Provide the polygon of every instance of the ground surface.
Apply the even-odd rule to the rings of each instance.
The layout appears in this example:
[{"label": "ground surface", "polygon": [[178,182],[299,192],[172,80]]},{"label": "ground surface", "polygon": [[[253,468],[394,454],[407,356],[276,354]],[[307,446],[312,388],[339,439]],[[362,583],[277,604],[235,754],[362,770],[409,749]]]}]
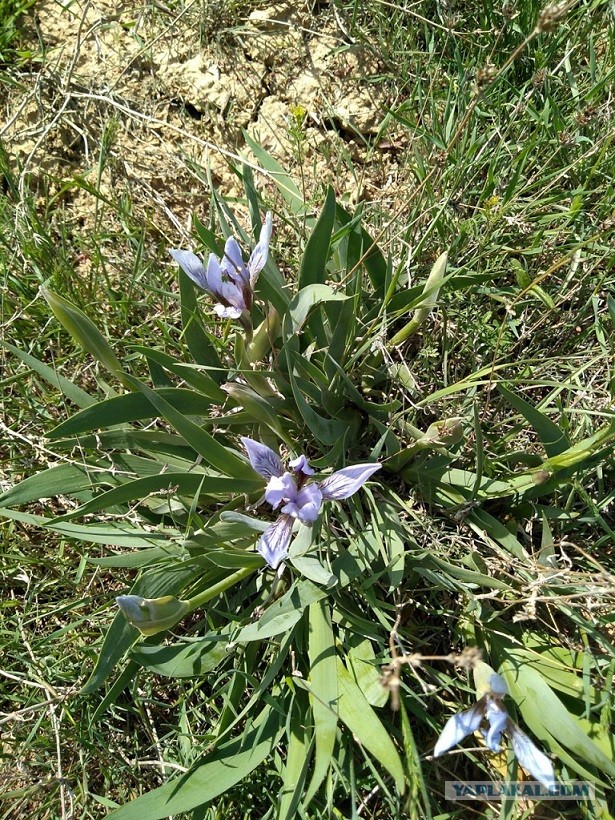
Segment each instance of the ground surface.
[{"label": "ground surface", "polygon": [[[125,190],[162,229],[175,220],[185,225],[188,214],[203,212],[204,183],[193,167],[210,168],[213,183],[224,188],[227,197],[240,192],[226,159],[252,158],[243,138],[244,129],[267,149],[311,191],[316,183],[333,183],[339,196],[352,201],[378,193],[378,201],[395,182],[397,166],[387,149],[392,143],[374,139],[385,121],[386,107],[394,102],[383,87],[377,56],[369,46],[352,42],[327,5],[317,14],[301,3],[231,11],[220,5],[221,17],[208,21],[197,3],[188,3],[180,13],[162,12],[157,6],[126,8],[110,2],[69,3],[66,7],[52,0],[36,3],[36,33],[45,50],[43,67],[35,66],[36,75],[21,74],[21,83],[7,95],[8,120],[1,131],[8,150],[35,186],[56,179],[54,188],[78,174],[104,196]],[[97,208],[94,198],[83,190],[61,192],[68,217],[85,224]],[[201,30],[208,23],[214,32]]]}]

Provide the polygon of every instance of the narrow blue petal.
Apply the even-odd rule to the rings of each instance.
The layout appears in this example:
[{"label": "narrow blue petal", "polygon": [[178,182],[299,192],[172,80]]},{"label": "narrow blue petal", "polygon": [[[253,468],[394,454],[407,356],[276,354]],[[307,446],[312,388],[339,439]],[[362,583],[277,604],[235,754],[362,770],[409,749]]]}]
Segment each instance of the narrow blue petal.
[{"label": "narrow blue petal", "polygon": [[482,700],[469,709],[454,715],[448,720],[435,746],[433,754],[437,757],[443,754],[478,729],[483,718],[484,708],[484,704]]},{"label": "narrow blue petal", "polygon": [[209,290],[215,295],[219,295],[222,287],[222,270],[220,264],[220,262],[215,254],[211,253],[209,257],[206,275],[206,279]]},{"label": "narrow blue petal", "polygon": [[229,279],[217,257],[212,253],[209,258],[206,276],[209,291],[221,302],[221,307],[216,309],[218,315],[233,318],[238,318],[246,307],[240,278],[237,278],[239,285]]},{"label": "narrow blue petal", "polygon": [[272,232],[272,213],[268,212],[261,230],[259,240],[251,255],[247,267],[249,272],[250,284],[254,288],[259,273],[266,263],[268,258],[270,240]]},{"label": "narrow blue petal", "polygon": [[343,500],[349,497],[356,492],[371,476],[374,473],[382,467],[379,463],[371,463],[369,464],[361,464],[345,468],[334,473],[320,483],[320,488],[324,499],[331,500]]},{"label": "narrow blue petal", "polygon": [[226,241],[223,258],[221,262],[221,266],[224,273],[232,280],[238,283],[240,279],[245,283],[249,285],[249,279],[240,248],[235,238],[231,236]]},{"label": "narrow blue petal", "polygon": [[309,477],[314,475],[314,469],[310,467],[305,455],[301,455],[295,459],[294,459],[289,462],[289,467],[296,473],[302,473],[304,477]]},{"label": "narrow blue petal", "polygon": [[248,455],[251,464],[254,470],[260,475],[267,479],[282,476],[284,471],[280,458],[274,451],[265,445],[248,437],[241,437],[242,443]]},{"label": "narrow blue petal", "polygon": [[508,729],[512,743],[513,749],[518,760],[522,767],[536,780],[546,787],[554,785],[556,781],[553,766],[550,760],[530,739],[527,735],[523,732],[511,721]]},{"label": "narrow blue petal", "polygon": [[177,263],[196,285],[205,290],[210,290],[207,277],[204,266],[200,259],[193,252],[177,249],[170,249],[169,253]]},{"label": "narrow blue petal", "polygon": [[288,555],[294,521],[292,517],[286,515],[282,515],[277,519],[275,523],[264,532],[257,545],[257,550],[263,557],[272,569],[276,569],[280,564]]},{"label": "narrow blue petal", "polygon": [[497,701],[487,696],[486,718],[490,725],[489,729],[484,734],[487,747],[494,752],[500,751],[502,734],[507,728],[510,721],[508,714],[500,705]]}]

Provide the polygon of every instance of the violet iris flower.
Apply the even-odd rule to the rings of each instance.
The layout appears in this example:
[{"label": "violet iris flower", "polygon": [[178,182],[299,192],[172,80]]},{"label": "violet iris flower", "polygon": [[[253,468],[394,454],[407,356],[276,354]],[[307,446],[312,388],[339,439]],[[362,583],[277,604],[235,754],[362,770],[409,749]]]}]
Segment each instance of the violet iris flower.
[{"label": "violet iris flower", "polygon": [[321,481],[312,480],[314,473],[304,454],[289,462],[290,471],[285,471],[281,460],[275,452],[265,445],[247,437],[242,437],[242,442],[254,470],[268,481],[265,493],[265,500],[281,513],[277,520],[264,532],[257,545],[257,550],[274,570],[287,557],[295,519],[306,525],[312,525],[318,517],[323,501],[348,499],[382,466],[378,463],[359,464],[339,470]]},{"label": "violet iris flower", "polygon": [[237,240],[232,236],[227,239],[221,261],[214,253],[210,254],[206,270],[200,259],[190,251],[175,249],[169,251],[173,258],[198,287],[211,293],[219,302],[213,309],[220,317],[238,319],[244,311],[250,312],[252,305],[254,289],[259,274],[267,261],[272,228],[272,214],[268,212],[261,230],[259,240],[246,266]]},{"label": "violet iris flower", "polygon": [[506,733],[511,741],[514,752],[521,766],[529,772],[532,777],[546,787],[555,785],[553,765],[549,759],[511,719],[502,704],[503,699],[507,692],[506,683],[500,675],[493,674],[490,679],[490,690],[469,709],[452,716],[447,722],[434,748],[434,757],[440,756],[478,729],[485,719],[490,728],[481,730],[488,748],[494,752],[500,751],[502,734]]}]

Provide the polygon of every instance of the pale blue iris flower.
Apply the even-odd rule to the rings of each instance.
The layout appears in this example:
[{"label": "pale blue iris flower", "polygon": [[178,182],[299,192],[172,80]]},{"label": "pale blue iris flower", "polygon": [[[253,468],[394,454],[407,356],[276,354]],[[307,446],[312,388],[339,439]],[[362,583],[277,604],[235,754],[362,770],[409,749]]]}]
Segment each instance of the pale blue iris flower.
[{"label": "pale blue iris flower", "polygon": [[511,719],[502,704],[503,698],[507,693],[506,685],[501,675],[493,674],[490,679],[490,690],[471,708],[452,716],[447,722],[434,748],[434,758],[442,755],[481,727],[484,720],[489,727],[481,730],[488,748],[494,752],[499,752],[503,733],[510,738],[514,752],[520,764],[537,781],[547,788],[556,783],[552,762]]},{"label": "pale blue iris flower", "polygon": [[221,261],[214,253],[210,254],[206,270],[200,259],[190,251],[175,249],[169,251],[173,258],[198,287],[211,293],[219,303],[213,309],[220,317],[238,319],[245,311],[249,313],[252,307],[254,289],[259,274],[267,261],[272,230],[272,214],[268,212],[261,230],[259,240],[246,265],[237,240],[232,236],[227,239]]},{"label": "pale blue iris flower", "polygon": [[321,481],[312,480],[314,473],[304,454],[289,462],[290,471],[286,471],[279,456],[267,446],[247,437],[241,438],[254,471],[268,480],[264,498],[275,510],[280,509],[280,516],[263,534],[257,545],[257,550],[274,570],[287,558],[295,519],[306,525],[314,524],[319,514],[323,501],[348,499],[382,466],[377,463],[361,464],[339,470]]}]

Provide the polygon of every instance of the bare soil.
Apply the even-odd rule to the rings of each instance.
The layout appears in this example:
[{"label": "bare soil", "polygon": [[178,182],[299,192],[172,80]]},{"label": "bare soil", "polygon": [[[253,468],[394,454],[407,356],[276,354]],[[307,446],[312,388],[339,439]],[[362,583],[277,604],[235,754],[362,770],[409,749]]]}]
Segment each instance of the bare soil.
[{"label": "bare soil", "polygon": [[[68,2],[41,0],[35,6],[31,37],[40,57],[20,72],[17,83],[4,91],[4,119],[0,136],[21,174],[21,183],[37,194],[61,199],[66,220],[74,231],[88,231],[99,216],[99,201],[115,201],[127,193],[135,210],[166,237],[187,229],[192,212],[202,217],[208,211],[208,176],[224,197],[242,197],[241,183],[232,168],[242,161],[255,162],[245,144],[244,131],[250,134],[302,184],[307,198],[320,198],[323,184],[332,184],[339,198],[351,202],[394,197],[399,171],[386,113],[393,100],[388,99],[380,65],[367,46],[352,41],[343,24],[326,3],[313,12],[309,3],[249,4],[244,14],[225,20],[223,3],[215,20],[193,1],[178,14],[161,3],[136,5],[107,0]],[[264,174],[257,180],[261,190],[274,189]]]}]

